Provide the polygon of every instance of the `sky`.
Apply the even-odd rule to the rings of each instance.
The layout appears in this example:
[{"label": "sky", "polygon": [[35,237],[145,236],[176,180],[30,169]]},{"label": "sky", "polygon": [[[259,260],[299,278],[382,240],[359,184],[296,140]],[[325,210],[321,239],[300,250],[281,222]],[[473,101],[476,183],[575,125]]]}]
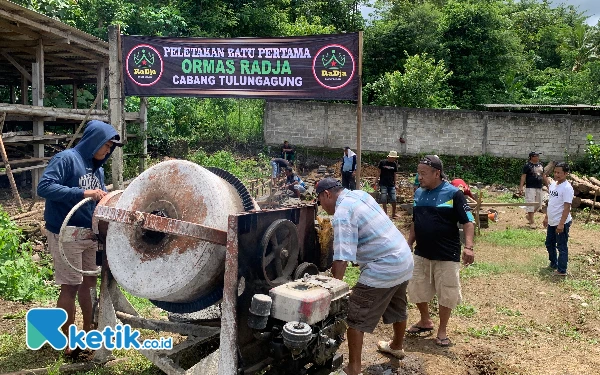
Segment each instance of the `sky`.
[{"label": "sky", "polygon": [[[576,7],[580,12],[584,12],[585,15],[588,16],[587,23],[592,26],[597,25],[600,15],[600,0],[553,0],[552,4],[556,5],[561,4],[572,5]],[[373,12],[374,9],[366,6],[362,6],[361,11],[364,17],[368,18],[369,13]]]},{"label": "sky", "polygon": [[597,25],[600,15],[600,0],[553,0],[552,3],[554,4],[558,4],[562,3],[568,5],[572,5],[579,8],[578,10],[588,16],[587,23],[592,26]]}]

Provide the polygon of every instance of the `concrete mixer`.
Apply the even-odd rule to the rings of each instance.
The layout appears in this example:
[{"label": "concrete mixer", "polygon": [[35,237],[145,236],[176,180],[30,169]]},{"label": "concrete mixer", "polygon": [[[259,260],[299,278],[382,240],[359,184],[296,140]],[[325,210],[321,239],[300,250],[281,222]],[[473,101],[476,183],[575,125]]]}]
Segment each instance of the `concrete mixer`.
[{"label": "concrete mixer", "polygon": [[[336,352],[344,338],[349,288],[344,282],[322,275],[332,264],[332,245],[320,245],[315,225],[317,212],[316,204],[302,204],[297,207],[261,210],[242,183],[228,172],[215,168],[204,168],[188,161],[173,160],[160,163],[142,173],[123,191],[115,191],[105,196],[96,206],[92,228],[102,244],[101,289],[95,315],[99,330],[122,322],[133,327],[180,334],[183,340],[169,350],[157,351],[139,350],[166,374],[310,374],[327,373],[341,366],[342,357]],[[125,297],[121,288],[135,296],[148,299],[156,306],[171,313],[191,313],[211,308],[221,315],[211,318],[192,318],[174,321],[142,318]],[[95,352],[94,361],[106,362],[112,354],[105,348]],[[183,364],[182,358],[191,358],[193,363]]]}]

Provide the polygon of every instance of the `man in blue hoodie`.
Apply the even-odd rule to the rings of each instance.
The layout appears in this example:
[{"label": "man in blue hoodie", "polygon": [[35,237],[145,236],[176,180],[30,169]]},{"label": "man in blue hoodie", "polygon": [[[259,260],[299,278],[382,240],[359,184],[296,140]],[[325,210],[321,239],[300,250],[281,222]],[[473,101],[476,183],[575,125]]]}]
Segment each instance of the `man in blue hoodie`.
[{"label": "man in blue hoodie", "polygon": [[[66,264],[59,254],[58,245],[58,235],[63,222],[71,209],[84,198],[92,198],[94,202],[86,204],[76,211],[69,221],[69,226],[91,229],[92,217],[97,202],[107,194],[104,182],[104,171],[102,167],[117,146],[122,146],[119,135],[111,125],[97,120],[93,120],[88,123],[81,139],[75,147],[56,154],[50,161],[38,185],[38,195],[46,199],[44,217],[46,224],[48,247],[53,258],[56,284],[61,286],[57,307],[62,308],[68,313],[68,319],[62,328],[65,335],[68,335],[68,327],[75,322],[75,300],[77,296],[82,311],[83,319],[83,329],[87,331],[93,329],[91,289],[96,287],[96,276],[83,276]],[[88,239],[82,239],[77,241],[63,243],[63,249],[67,258],[74,267],[88,271],[97,270],[96,261],[97,241]],[[65,354],[70,355],[75,354],[67,348]]]}]

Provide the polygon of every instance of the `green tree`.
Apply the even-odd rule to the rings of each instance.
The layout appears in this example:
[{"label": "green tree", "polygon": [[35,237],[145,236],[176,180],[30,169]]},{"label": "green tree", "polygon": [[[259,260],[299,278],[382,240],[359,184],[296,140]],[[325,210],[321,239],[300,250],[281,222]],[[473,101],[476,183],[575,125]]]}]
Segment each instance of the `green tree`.
[{"label": "green tree", "polygon": [[373,99],[372,104],[380,105],[406,107],[429,108],[445,108],[450,106],[452,94],[447,82],[453,73],[447,71],[443,61],[436,61],[425,54],[418,55],[408,56],[404,68],[404,74],[397,71],[387,73],[372,84],[366,86],[365,90],[372,92]]},{"label": "green tree", "polygon": [[449,55],[447,61],[448,67],[454,73],[449,82],[454,94],[457,105],[462,108],[474,108],[477,104],[494,102],[504,90],[499,79],[521,63],[520,58],[522,50],[519,40],[511,29],[509,18],[504,15],[504,3],[497,0],[449,0],[443,8],[443,16],[441,26],[443,33],[443,44]]},{"label": "green tree", "polygon": [[385,73],[402,70],[407,57],[417,54],[426,53],[437,59],[443,58],[446,54],[442,46],[441,33],[438,26],[441,21],[442,13],[436,5],[428,2],[413,4],[403,1],[396,2],[380,1],[377,13],[378,20],[374,21],[372,25],[366,28],[364,34],[364,47],[363,70],[365,83],[373,82]]}]

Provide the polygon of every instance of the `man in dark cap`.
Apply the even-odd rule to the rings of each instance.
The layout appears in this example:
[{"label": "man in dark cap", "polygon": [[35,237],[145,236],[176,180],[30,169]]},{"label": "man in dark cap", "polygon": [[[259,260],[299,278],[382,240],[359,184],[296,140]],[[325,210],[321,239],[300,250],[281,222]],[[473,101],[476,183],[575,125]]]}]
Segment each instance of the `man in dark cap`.
[{"label": "man in dark cap", "polygon": [[411,301],[417,305],[420,313],[420,320],[409,329],[406,333],[415,334],[433,331],[433,322],[430,318],[428,304],[436,294],[438,298],[440,321],[435,344],[446,347],[451,344],[446,331],[451,312],[462,300],[459,275],[460,266],[461,244],[458,223],[463,224],[465,236],[465,245],[462,255],[463,264],[470,265],[474,260],[473,246],[474,226],[474,218],[461,190],[448,183],[444,174],[442,161],[435,155],[427,155],[419,162],[418,169],[420,187],[415,191],[413,217],[408,242],[410,248],[416,242],[414,253],[414,273],[408,287],[408,295]]},{"label": "man in dark cap", "polygon": [[[68,327],[75,322],[75,299],[78,298],[83,318],[83,330],[87,332],[94,328],[92,322],[92,302],[90,290],[96,288],[96,276],[84,276],[65,263],[58,250],[58,236],[63,222],[71,209],[84,198],[92,198],[94,202],[88,203],[75,212],[67,225],[89,229],[90,236],[83,236],[77,241],[64,243],[63,250],[70,263],[79,270],[92,271],[97,270],[96,261],[97,241],[88,238],[94,236],[91,231],[92,217],[97,202],[107,194],[104,182],[104,171],[102,167],[117,146],[122,146],[119,135],[111,125],[94,119],[88,123],[81,139],[75,147],[56,154],[49,162],[38,185],[38,195],[46,199],[44,217],[49,250],[53,258],[56,284],[60,285],[60,292],[56,306],[67,311],[67,320],[62,328],[64,334],[68,337]],[[70,355],[76,354],[67,347],[65,354]]]},{"label": "man in dark cap", "polygon": [[534,213],[541,208],[542,200],[542,189],[543,185],[548,185],[547,177],[544,172],[544,169],[539,157],[541,153],[533,151],[529,153],[529,159],[523,168],[519,188],[519,192],[522,196],[525,186],[525,203],[537,203],[540,205],[534,206],[527,206],[526,208],[528,224],[529,224],[530,228],[535,229]]},{"label": "man in dark cap", "polygon": [[347,266],[347,262],[353,262],[359,265],[361,273],[357,285],[353,287],[349,302],[348,329],[349,365],[339,373],[350,375],[357,375],[361,373],[361,356],[364,333],[372,333],[382,317],[385,324],[392,324],[394,333],[392,341],[379,341],[377,345],[379,351],[392,355],[399,359],[404,358],[403,343],[407,319],[406,287],[412,274],[413,262],[409,247],[404,237],[370,194],[360,190],[350,191],[341,186],[340,182],[332,178],[324,178],[316,184],[316,193],[319,201],[325,211],[333,217],[331,221],[334,233],[334,249],[332,273],[335,278],[342,280]]}]

